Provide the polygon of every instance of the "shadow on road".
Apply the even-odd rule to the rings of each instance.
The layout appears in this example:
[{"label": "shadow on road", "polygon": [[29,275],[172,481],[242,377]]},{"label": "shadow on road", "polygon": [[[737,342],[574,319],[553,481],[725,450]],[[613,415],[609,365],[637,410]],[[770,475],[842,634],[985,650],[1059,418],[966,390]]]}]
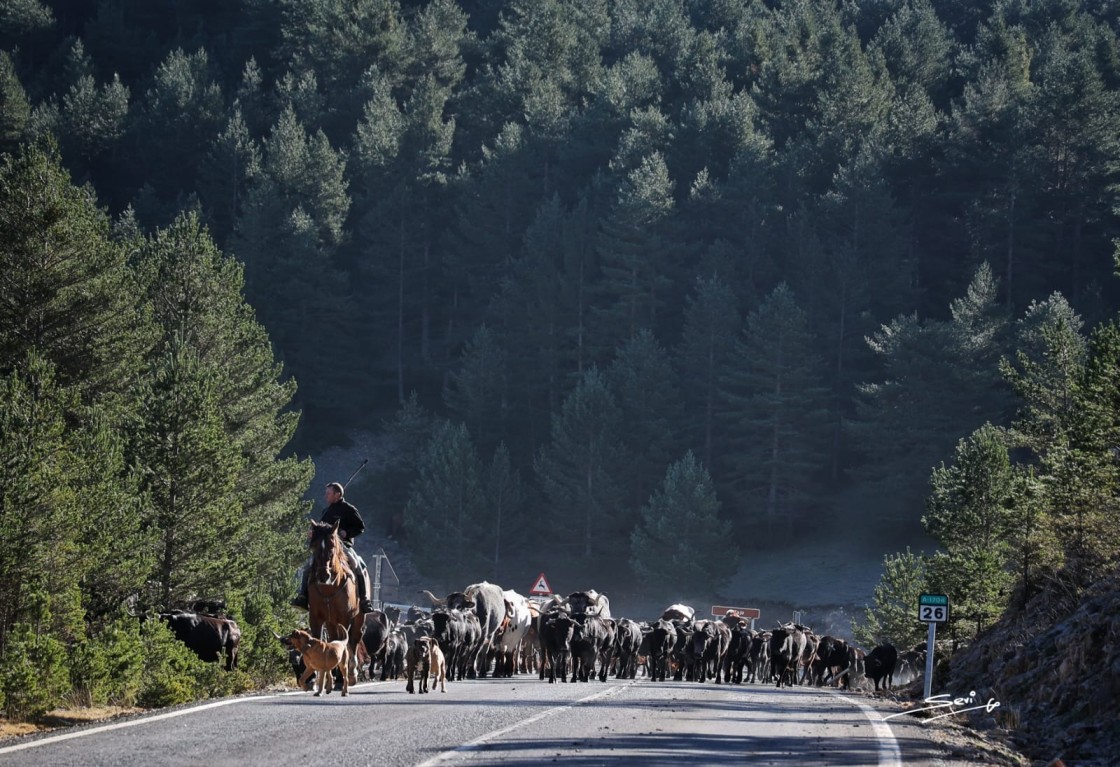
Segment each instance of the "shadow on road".
[{"label": "shadow on road", "polygon": [[[742,737],[695,734],[669,734],[652,732],[635,735],[613,736],[604,734],[591,738],[524,738],[487,744],[471,753],[470,764],[499,764],[511,767],[540,767],[542,761],[562,760],[564,765],[587,765],[620,764],[680,766],[705,764],[823,765],[829,767],[851,767],[868,764],[868,756],[877,752],[878,744],[874,736],[819,738],[807,748],[806,742],[785,737]],[[911,751],[907,745],[906,755],[920,756],[919,751]],[[930,749],[930,755],[937,755],[937,750]]]}]

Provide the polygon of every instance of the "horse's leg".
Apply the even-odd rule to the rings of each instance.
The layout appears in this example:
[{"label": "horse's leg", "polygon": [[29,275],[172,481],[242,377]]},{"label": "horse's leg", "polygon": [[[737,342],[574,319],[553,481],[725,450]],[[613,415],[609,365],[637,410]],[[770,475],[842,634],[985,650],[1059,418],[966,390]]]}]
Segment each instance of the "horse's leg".
[{"label": "horse's leg", "polygon": [[348,634],[349,660],[348,666],[349,668],[349,684],[357,684],[357,678],[358,656],[357,650],[358,646],[363,640],[365,624],[364,616],[359,612],[352,618]]}]

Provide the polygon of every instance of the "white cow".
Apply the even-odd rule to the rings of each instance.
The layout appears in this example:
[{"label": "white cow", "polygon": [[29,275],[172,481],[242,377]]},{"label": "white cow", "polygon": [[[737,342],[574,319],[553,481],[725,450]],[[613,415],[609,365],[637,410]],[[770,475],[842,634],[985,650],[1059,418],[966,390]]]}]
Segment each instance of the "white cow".
[{"label": "white cow", "polygon": [[695,609],[688,605],[677,603],[666,608],[661,617],[663,620],[679,620],[691,623],[695,618]]},{"label": "white cow", "polygon": [[518,650],[532,622],[528,599],[513,590],[504,590],[503,594],[508,623],[504,622],[497,636],[497,653],[494,677],[512,677],[515,672]]}]

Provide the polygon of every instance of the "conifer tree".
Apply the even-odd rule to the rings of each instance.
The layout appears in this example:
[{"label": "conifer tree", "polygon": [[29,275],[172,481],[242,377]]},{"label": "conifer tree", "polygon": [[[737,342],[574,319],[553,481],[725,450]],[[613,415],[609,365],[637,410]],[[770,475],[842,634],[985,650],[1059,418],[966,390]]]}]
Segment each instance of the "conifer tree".
[{"label": "conifer tree", "polygon": [[444,393],[444,404],[459,416],[475,438],[480,450],[489,452],[498,446],[504,437],[507,405],[507,373],[504,353],[493,334],[485,325],[481,325],[463,351],[459,370],[452,374]]},{"label": "conifer tree", "polygon": [[755,520],[764,520],[771,535],[779,523],[791,530],[796,515],[807,513],[818,501],[821,471],[827,465],[828,393],[821,381],[806,316],[798,306],[791,290],[785,284],[778,286],[757,309],[750,314],[736,352],[737,361],[723,381],[724,396],[728,404],[727,415],[736,426],[739,435],[725,456],[730,478]]},{"label": "conifer tree", "polygon": [[88,170],[98,167],[98,162],[115,157],[118,145],[125,134],[131,94],[129,88],[117,77],[99,87],[93,77],[87,75],[78,80],[61,99],[61,118],[60,127],[63,147],[67,155],[80,163],[79,167]]},{"label": "conifer tree", "polygon": [[30,105],[25,91],[16,72],[11,58],[6,51],[0,51],[0,151],[12,151],[25,136],[30,115]]},{"label": "conifer tree", "polygon": [[681,421],[680,396],[669,355],[649,330],[643,329],[618,349],[614,360],[606,372],[607,380],[618,404],[620,413],[619,431],[624,449],[630,458],[629,468],[622,482],[627,505],[638,510],[656,486],[672,456],[675,430]]},{"label": "conifer tree", "polygon": [[199,170],[199,189],[215,238],[220,242],[226,242],[233,235],[235,225],[244,211],[248,189],[256,181],[261,169],[260,149],[252,137],[239,105],[235,104],[225,129],[212,141]]},{"label": "conifer tree", "polygon": [[852,624],[853,634],[858,642],[869,647],[885,642],[890,642],[899,648],[915,646],[924,638],[925,630],[920,623],[914,620],[914,607],[918,602],[919,595],[929,589],[926,557],[921,554],[913,554],[908,547],[904,552],[885,556],[883,560],[883,572],[873,594],[874,606],[865,607],[863,620]]},{"label": "conifer tree", "polygon": [[604,308],[598,313],[596,339],[605,352],[643,328],[656,329],[659,308],[664,308],[666,290],[671,283],[674,255],[666,238],[666,223],[673,210],[672,183],[663,157],[657,152],[643,159],[638,167],[630,171],[619,187],[617,200],[610,215],[603,222],[598,241],[598,252],[601,262],[602,276],[598,287],[602,294],[601,304]]},{"label": "conifer tree", "polygon": [[290,408],[297,388],[294,380],[283,375],[264,329],[243,296],[243,270],[239,263],[219,252],[195,216],[180,216],[169,229],[160,231],[143,246],[140,262],[147,294],[162,333],[161,349],[178,342],[190,348],[213,393],[226,438],[240,458],[231,514],[243,513],[241,546],[249,569],[238,574],[240,585],[286,582],[298,553],[300,538],[295,531],[308,507],[301,499],[311,479],[312,465],[288,453],[300,416]]},{"label": "conifer tree", "polygon": [[419,472],[405,511],[411,551],[418,564],[425,572],[452,581],[469,577],[481,567],[493,549],[493,532],[487,524],[487,514],[482,471],[473,443],[465,426],[446,421],[436,427],[420,459]]},{"label": "conifer tree", "polygon": [[711,595],[734,573],[738,563],[739,551],[732,538],[732,524],[720,517],[720,504],[708,472],[690,452],[668,467],[661,485],[653,493],[641,511],[639,523],[630,535],[631,566],[635,574],[651,592],[662,593],[669,591]]},{"label": "conifer tree", "polygon": [[147,533],[158,545],[146,603],[167,611],[177,603],[201,595],[218,596],[239,585],[249,552],[242,547],[246,521],[236,490],[237,479],[245,464],[236,446],[228,440],[208,370],[199,362],[197,353],[179,338],[171,337],[154,364],[151,377],[141,393],[134,450],[140,471],[141,488],[146,495],[145,514]]},{"label": "conifer tree", "polygon": [[526,519],[525,506],[527,494],[520,472],[512,463],[508,449],[503,441],[495,450],[485,474],[485,488],[493,538],[493,566],[496,578],[505,552],[513,551],[529,542],[530,520]]},{"label": "conifer tree", "polygon": [[629,530],[632,521],[622,508],[622,496],[617,477],[625,463],[618,430],[620,412],[603,376],[595,367],[583,374],[575,388],[564,401],[561,410],[553,416],[551,440],[539,452],[534,463],[535,472],[549,503],[549,515],[556,533],[555,545],[567,554],[587,560],[606,551],[606,542]]},{"label": "conifer tree", "polygon": [[933,471],[927,515],[922,520],[926,529],[945,549],[936,553],[929,562],[931,578],[950,595],[957,613],[985,626],[1000,616],[1009,599],[1013,575],[1009,570],[1008,540],[1012,525],[1010,510],[1015,481],[1003,432],[987,423],[958,445],[952,466],[942,465]]},{"label": "conifer tree", "polygon": [[998,284],[985,264],[977,271],[964,296],[952,302],[950,321],[920,321],[916,315],[898,317],[867,338],[871,350],[882,360],[883,372],[880,381],[860,385],[855,416],[847,425],[865,459],[855,471],[868,494],[889,500],[883,515],[899,524],[919,516],[915,513],[926,488],[914,478],[949,456],[956,435],[977,429],[980,412],[1001,420],[1009,408],[1009,391],[999,375],[999,359],[1007,347],[1008,322],[998,295]]},{"label": "conifer tree", "polygon": [[188,54],[177,48],[156,68],[151,85],[144,94],[135,123],[135,131],[145,139],[137,144],[142,148],[139,154],[146,167],[146,177],[159,193],[166,198],[180,191],[193,189],[197,165],[221,127],[225,114],[221,90],[213,80],[209,58],[204,49]]},{"label": "conifer tree", "polygon": [[722,445],[725,437],[720,414],[725,411],[723,381],[730,372],[741,324],[734,293],[717,274],[707,278],[697,278],[694,296],[689,299],[681,342],[677,350],[677,366],[681,383],[680,387],[686,413],[685,424],[691,424],[692,440],[705,467],[713,467],[716,445]]},{"label": "conifer tree", "polygon": [[73,392],[59,386],[49,363],[31,355],[16,371],[0,377],[0,560],[0,652],[4,649],[8,631],[17,623],[30,620],[42,600],[54,600],[52,614],[71,618],[49,628],[72,635],[76,629],[73,613],[77,612],[80,624],[80,598],[77,586],[82,574],[78,550],[79,505],[68,482],[69,441],[66,422],[67,412],[78,408]]},{"label": "conifer tree", "polygon": [[344,224],[350,205],[342,156],[332,148],[322,131],[309,137],[290,107],[282,115],[265,142],[260,178],[248,194],[233,249],[245,265],[247,297],[261,312],[261,317],[289,370],[301,381],[300,404],[325,421],[338,412],[342,391],[341,367],[325,364],[322,360],[347,358],[347,339],[354,335],[355,319],[347,285],[339,271],[334,255],[345,237]]},{"label": "conifer tree", "polygon": [[0,158],[0,273],[5,274],[4,300],[0,301],[0,370],[9,371],[20,367],[32,352],[51,362],[61,386],[76,386],[87,402],[108,395],[122,395],[136,382],[142,357],[152,342],[149,325],[135,294],[135,283],[126,263],[126,252],[110,239],[109,221],[87,189],[74,187],[57,154],[34,147]]}]

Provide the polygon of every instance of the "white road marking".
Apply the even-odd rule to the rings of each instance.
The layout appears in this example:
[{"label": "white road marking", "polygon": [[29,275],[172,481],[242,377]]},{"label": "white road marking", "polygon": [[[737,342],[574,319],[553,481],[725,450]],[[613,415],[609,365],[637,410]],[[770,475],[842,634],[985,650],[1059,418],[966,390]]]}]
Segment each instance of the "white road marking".
[{"label": "white road marking", "polygon": [[[183,716],[225,706],[297,695],[308,695],[309,691],[296,690],[288,692],[226,699],[178,710],[80,730],[18,743],[10,746],[0,747],[0,755],[51,744],[100,733],[143,725],[150,723]],[[351,690],[367,687],[378,686],[389,682],[363,682],[352,686]]]},{"label": "white road marking", "polygon": [[901,767],[901,754],[899,745],[889,726],[880,713],[860,699],[834,691],[828,690],[829,694],[860,708],[870,723],[877,739],[879,755],[878,767]]},{"label": "white road marking", "polygon": [[518,729],[535,723],[549,717],[589,702],[614,695],[633,684],[631,682],[624,685],[611,687],[607,689],[566,704],[549,709],[505,727],[489,732],[448,751],[443,752],[421,763],[415,767],[434,767],[448,762],[463,754],[478,750],[487,742],[500,737]]}]

